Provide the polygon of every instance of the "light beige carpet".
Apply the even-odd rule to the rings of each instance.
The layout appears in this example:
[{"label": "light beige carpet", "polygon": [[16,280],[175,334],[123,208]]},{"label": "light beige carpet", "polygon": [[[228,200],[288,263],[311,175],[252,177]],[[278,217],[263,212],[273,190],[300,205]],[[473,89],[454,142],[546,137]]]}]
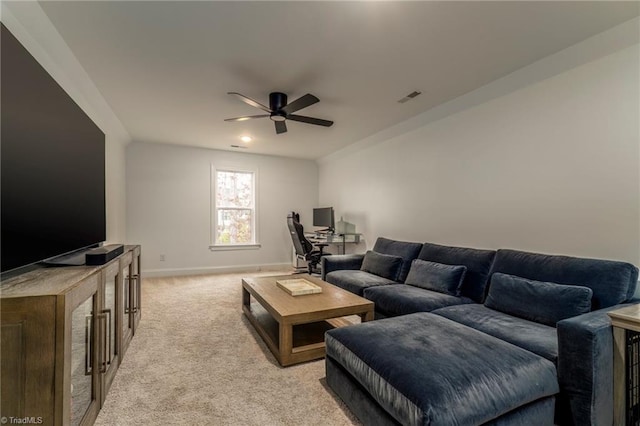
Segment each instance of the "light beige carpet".
[{"label": "light beige carpet", "polygon": [[95,425],[360,425],[355,418],[327,386],[325,381],[324,359],[285,368],[280,366],[242,313],[241,304],[241,280],[242,276],[277,275],[273,272],[251,274],[233,274],[170,278],[147,278],[143,280],[143,306],[141,322],[122,363]]}]

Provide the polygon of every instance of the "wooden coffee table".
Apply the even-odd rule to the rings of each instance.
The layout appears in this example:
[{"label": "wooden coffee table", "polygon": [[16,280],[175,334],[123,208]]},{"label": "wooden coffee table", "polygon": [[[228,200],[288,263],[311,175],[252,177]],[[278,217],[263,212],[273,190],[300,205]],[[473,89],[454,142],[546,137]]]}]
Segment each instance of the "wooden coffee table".
[{"label": "wooden coffee table", "polygon": [[[308,275],[297,275],[293,277],[289,275],[273,277],[247,278],[242,279],[242,299],[243,311],[263,339],[280,364],[286,366],[325,357],[324,332],[333,328],[351,324],[340,317],[359,314],[363,322],[373,320],[374,303],[368,300]],[[323,288],[322,293],[296,296],[291,295],[276,285],[277,279],[303,278]],[[259,304],[251,304],[251,295]]]}]

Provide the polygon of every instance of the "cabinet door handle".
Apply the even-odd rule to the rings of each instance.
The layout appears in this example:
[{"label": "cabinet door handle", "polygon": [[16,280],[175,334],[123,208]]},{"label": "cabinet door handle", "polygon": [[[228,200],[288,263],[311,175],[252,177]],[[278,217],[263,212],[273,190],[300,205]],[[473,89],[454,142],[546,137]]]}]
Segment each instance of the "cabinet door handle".
[{"label": "cabinet door handle", "polygon": [[128,291],[125,291],[123,297],[124,295],[124,313],[129,315],[130,311],[130,306],[129,308],[130,302],[130,294],[129,296],[131,283],[131,278],[132,277],[128,276],[123,278],[128,282],[128,286],[125,286]]},{"label": "cabinet door handle", "polygon": [[132,307],[132,311],[133,313],[137,313],[139,309],[139,306],[138,306],[140,294],[139,293],[139,274],[134,274],[129,278],[135,282],[134,291],[136,295],[134,299],[134,306]]},{"label": "cabinet door handle", "polygon": [[108,346],[106,361],[106,365],[110,365],[112,361],[112,355],[111,357],[112,352],[111,337],[113,332],[111,327],[112,323],[111,309],[105,309],[102,311],[105,315],[106,322],[105,329],[108,333],[107,332],[108,337],[105,335],[106,343],[107,348]]},{"label": "cabinet door handle", "polygon": [[92,375],[93,371],[92,360],[92,355],[91,355],[93,343],[92,329],[91,325],[92,325],[93,315],[85,316],[85,375]]},{"label": "cabinet door handle", "polygon": [[142,275],[138,274],[136,276],[137,284],[136,288],[137,292],[137,303],[136,310],[137,312],[141,312],[141,287],[142,283],[141,280],[141,276]]},{"label": "cabinet door handle", "polygon": [[101,334],[103,342],[102,347],[102,356],[100,362],[100,373],[106,373],[107,367],[107,358],[106,351],[107,347],[106,338],[107,331],[106,318],[106,314],[102,313],[97,315],[100,322],[101,328]]}]

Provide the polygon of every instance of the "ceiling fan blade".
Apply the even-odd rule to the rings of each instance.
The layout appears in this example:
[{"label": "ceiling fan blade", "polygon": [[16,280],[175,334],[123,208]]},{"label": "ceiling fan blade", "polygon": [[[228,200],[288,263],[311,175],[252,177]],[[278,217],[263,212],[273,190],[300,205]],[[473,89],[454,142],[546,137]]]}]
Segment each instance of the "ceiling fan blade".
[{"label": "ceiling fan blade", "polygon": [[232,118],[230,118],[223,120],[229,122],[240,121],[244,121],[252,119],[268,117],[271,116],[268,114],[265,114],[261,115],[247,116]]},{"label": "ceiling fan blade", "polygon": [[303,96],[288,104],[284,107],[281,110],[287,114],[289,114],[319,102],[319,99],[313,95],[307,94]]},{"label": "ceiling fan blade", "polygon": [[227,94],[235,95],[239,97],[242,101],[252,106],[263,110],[270,113],[273,111],[261,103],[260,103],[237,92],[228,92]]},{"label": "ceiling fan blade", "polygon": [[287,132],[287,128],[285,122],[283,121],[274,121],[276,132],[278,134],[284,133]]},{"label": "ceiling fan blade", "polygon": [[333,121],[331,121],[315,118],[297,115],[289,115],[288,114],[287,119],[300,122],[328,127],[332,126],[333,125]]}]

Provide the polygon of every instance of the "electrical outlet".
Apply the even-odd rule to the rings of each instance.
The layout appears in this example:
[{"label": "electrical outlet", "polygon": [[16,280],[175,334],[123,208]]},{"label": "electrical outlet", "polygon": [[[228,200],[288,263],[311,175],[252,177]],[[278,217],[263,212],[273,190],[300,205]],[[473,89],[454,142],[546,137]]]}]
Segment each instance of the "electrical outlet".
[{"label": "electrical outlet", "polygon": [[166,261],[165,260],[165,256],[166,255],[162,254],[161,253],[159,261],[160,260],[162,262]]}]

